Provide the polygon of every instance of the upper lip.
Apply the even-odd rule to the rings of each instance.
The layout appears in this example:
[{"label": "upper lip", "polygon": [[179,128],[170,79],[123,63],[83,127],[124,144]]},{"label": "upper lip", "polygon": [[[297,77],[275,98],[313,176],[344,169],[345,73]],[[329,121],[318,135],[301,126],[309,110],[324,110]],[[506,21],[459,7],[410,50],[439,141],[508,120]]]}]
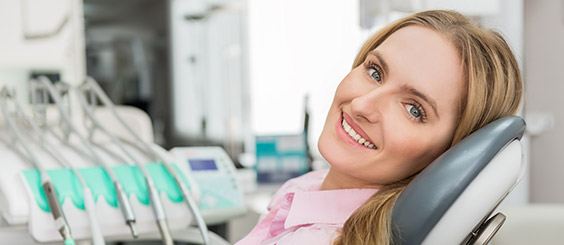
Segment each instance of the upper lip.
[{"label": "upper lip", "polygon": [[347,113],[343,112],[343,120],[347,120],[346,121],[356,133],[357,133],[363,138],[371,143],[375,145],[375,143],[366,133]]}]

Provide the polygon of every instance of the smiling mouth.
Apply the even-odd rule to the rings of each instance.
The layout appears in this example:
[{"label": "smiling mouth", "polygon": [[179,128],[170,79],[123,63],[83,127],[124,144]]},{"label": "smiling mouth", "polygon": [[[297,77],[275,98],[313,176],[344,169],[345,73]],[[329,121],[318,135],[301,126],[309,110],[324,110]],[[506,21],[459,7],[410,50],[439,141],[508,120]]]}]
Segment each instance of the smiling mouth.
[{"label": "smiling mouth", "polygon": [[350,138],[357,142],[358,144],[370,149],[376,149],[376,146],[371,142],[361,136],[348,124],[344,118],[342,118],[342,122],[341,125]]}]

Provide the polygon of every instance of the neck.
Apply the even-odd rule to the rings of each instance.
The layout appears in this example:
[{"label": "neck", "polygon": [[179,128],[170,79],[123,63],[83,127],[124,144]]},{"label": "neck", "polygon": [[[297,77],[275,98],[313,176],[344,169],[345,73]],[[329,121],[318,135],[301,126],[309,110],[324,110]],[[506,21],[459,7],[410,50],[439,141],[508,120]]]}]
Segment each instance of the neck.
[{"label": "neck", "polygon": [[321,190],[349,189],[362,188],[374,188],[378,189],[382,186],[375,184],[366,182],[357,178],[339,172],[333,168],[330,168],[320,187]]}]

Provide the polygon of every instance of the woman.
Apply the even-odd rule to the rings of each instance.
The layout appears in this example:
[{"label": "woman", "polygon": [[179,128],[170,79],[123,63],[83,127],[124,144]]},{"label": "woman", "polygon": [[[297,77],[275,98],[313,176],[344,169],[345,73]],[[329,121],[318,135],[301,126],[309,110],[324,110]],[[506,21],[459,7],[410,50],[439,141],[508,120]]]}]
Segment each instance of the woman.
[{"label": "woman", "polygon": [[497,118],[513,114],[517,111],[522,91],[522,83],[516,61],[507,44],[499,34],[476,25],[457,12],[436,10],[417,13],[399,20],[382,29],[366,42],[355,59],[352,70],[342,81],[338,87],[318,144],[320,152],[330,165],[329,171],[316,171],[289,181],[275,195],[269,207],[269,211],[239,244],[392,244],[390,217],[395,200],[412,178],[438,156],[466,136]]}]

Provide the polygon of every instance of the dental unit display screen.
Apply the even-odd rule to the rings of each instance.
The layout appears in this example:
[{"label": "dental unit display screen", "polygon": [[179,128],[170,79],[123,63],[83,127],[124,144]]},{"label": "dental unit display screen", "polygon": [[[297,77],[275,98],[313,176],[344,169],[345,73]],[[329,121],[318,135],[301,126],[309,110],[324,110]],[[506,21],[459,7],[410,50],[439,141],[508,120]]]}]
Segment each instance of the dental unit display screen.
[{"label": "dental unit display screen", "polygon": [[190,167],[193,171],[212,170],[216,170],[218,169],[216,164],[214,160],[212,159],[188,159],[188,164],[189,162]]}]

